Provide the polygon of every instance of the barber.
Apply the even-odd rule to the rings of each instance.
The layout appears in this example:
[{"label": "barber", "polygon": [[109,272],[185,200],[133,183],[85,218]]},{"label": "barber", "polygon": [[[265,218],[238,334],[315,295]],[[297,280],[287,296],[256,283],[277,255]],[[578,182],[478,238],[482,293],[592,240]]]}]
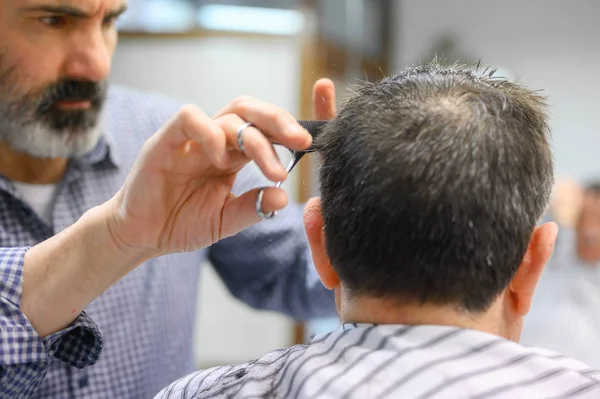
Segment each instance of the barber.
[{"label": "barber", "polygon": [[[157,96],[106,84],[117,36],[114,20],[125,9],[121,0],[18,1],[0,2],[0,280],[0,397],[85,398],[151,397],[171,381],[194,370],[192,347],[200,265],[208,259],[233,295],[252,307],[277,311],[300,320],[336,314],[333,296],[319,281],[314,270],[302,223],[302,207],[290,201],[283,189],[265,188],[261,204],[264,213],[281,210],[275,218],[261,221],[254,205],[261,189],[287,177],[270,144],[275,141],[294,149],[309,146],[310,137],[288,112],[253,98],[238,98],[211,118],[198,109]],[[333,84],[327,80],[316,83],[314,94],[316,118],[327,119],[334,114]],[[244,167],[252,159],[263,173]],[[237,144],[239,130],[244,152]]]}]

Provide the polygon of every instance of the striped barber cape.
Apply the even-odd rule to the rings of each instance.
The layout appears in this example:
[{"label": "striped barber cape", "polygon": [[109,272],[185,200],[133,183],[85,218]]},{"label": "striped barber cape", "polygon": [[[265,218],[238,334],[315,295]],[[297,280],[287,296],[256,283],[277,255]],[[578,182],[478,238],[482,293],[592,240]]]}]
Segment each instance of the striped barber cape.
[{"label": "striped barber cape", "polygon": [[426,325],[412,326],[396,325],[345,324],[339,330],[314,337],[310,343],[272,352],[261,358],[251,362],[199,371],[171,384],[158,394],[155,398],[291,398],[353,398],[368,399],[391,398],[528,398],[600,398],[600,372],[580,362],[544,349],[527,347],[484,332],[448,326]]}]

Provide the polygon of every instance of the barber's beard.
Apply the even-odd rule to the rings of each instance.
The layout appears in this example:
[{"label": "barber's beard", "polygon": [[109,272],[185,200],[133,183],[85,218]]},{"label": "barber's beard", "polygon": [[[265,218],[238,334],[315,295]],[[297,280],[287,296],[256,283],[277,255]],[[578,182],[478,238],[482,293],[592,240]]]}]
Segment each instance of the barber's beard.
[{"label": "barber's beard", "polygon": [[[40,90],[27,85],[27,82],[19,82],[15,69],[3,64],[3,58],[0,54],[0,140],[8,144],[12,149],[40,158],[78,157],[92,150],[97,143],[101,133],[100,120],[107,89],[107,82],[99,83],[68,79],[62,79]],[[58,107],[58,101],[90,101],[91,105],[88,109],[62,109]]]}]

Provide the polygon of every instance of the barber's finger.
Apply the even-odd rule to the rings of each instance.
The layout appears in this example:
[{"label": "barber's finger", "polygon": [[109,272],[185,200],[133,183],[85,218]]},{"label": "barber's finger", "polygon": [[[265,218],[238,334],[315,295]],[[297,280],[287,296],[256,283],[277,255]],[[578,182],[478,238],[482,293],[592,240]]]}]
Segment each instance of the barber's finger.
[{"label": "barber's finger", "polygon": [[[249,191],[238,197],[232,197],[225,205],[223,210],[222,229],[222,238],[234,235],[240,231],[249,227],[261,220],[256,211],[256,201],[261,188],[257,188]],[[288,204],[288,197],[284,190],[280,188],[269,187],[264,190],[261,206],[262,211],[266,214],[283,209]]]},{"label": "barber's finger", "polygon": [[318,80],[313,87],[313,102],[315,119],[320,120],[328,120],[334,117],[336,113],[336,100],[334,83],[328,79],[324,78]]},{"label": "barber's finger", "polygon": [[161,134],[160,140],[168,145],[178,149],[185,149],[190,140],[201,145],[206,155],[214,165],[220,167],[224,166],[227,160],[227,138],[225,133],[220,126],[197,107],[188,105],[182,108],[164,129]]},{"label": "barber's finger", "polygon": [[[273,181],[280,181],[287,178],[287,173],[275,151],[271,142],[254,126],[247,126],[241,133],[241,139],[243,146],[243,152],[248,158],[254,160],[266,177]],[[240,150],[238,139],[238,131],[246,122],[238,116],[233,114],[228,114],[214,120],[224,131],[227,137],[228,147]]]},{"label": "barber's finger", "polygon": [[254,97],[250,96],[245,95],[247,96],[239,96],[229,103],[215,114],[213,115],[213,119],[216,119],[222,116],[230,113],[230,108],[231,110],[232,103],[246,101],[253,101],[258,100]]},{"label": "barber's finger", "polygon": [[294,150],[300,150],[308,148],[312,142],[312,138],[306,129],[304,129],[292,115],[280,108],[268,103],[248,97],[242,97],[233,101],[220,111],[219,116],[227,114],[236,114],[244,120],[253,124],[271,140]]}]

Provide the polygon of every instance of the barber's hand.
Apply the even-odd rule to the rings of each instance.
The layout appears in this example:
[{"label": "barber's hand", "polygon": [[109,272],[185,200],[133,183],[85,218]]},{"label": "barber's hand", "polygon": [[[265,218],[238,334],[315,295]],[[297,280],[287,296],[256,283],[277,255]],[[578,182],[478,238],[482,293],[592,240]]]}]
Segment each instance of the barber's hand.
[{"label": "barber's hand", "polygon": [[[112,200],[109,227],[115,243],[125,251],[137,251],[149,256],[194,250],[208,246],[226,237],[233,235],[259,221],[255,205],[259,187],[236,198],[231,192],[236,175],[250,160],[254,160],[266,177],[275,182],[285,179],[287,175],[270,142],[277,142],[292,149],[306,149],[311,143],[311,135],[300,126],[292,115],[270,104],[248,97],[243,97],[232,102],[212,119],[196,107],[188,106],[183,109],[158,132],[146,142],[122,189]],[[282,209],[288,202],[287,194],[280,188],[269,187],[265,190],[261,209],[266,213]],[[237,129],[246,122],[251,122],[255,127],[247,127],[243,133],[243,153],[237,144]]]},{"label": "barber's hand", "polygon": [[333,82],[328,79],[320,79],[315,84],[313,88],[313,95],[314,117],[318,120],[328,120],[334,117],[336,113],[336,105],[335,88]]}]

